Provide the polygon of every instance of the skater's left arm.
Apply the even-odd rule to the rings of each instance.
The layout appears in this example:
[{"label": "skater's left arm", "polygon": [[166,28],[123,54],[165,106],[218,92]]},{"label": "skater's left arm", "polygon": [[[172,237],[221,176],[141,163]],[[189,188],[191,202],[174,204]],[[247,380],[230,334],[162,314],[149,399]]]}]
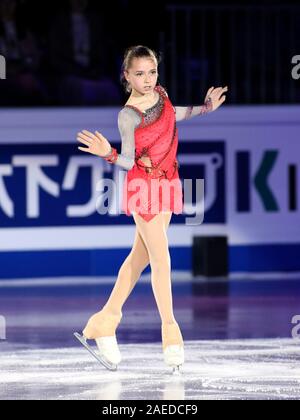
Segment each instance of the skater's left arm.
[{"label": "skater's left arm", "polygon": [[208,113],[216,110],[226,100],[226,95],[222,96],[224,92],[229,91],[227,86],[223,88],[221,87],[216,88],[212,87],[208,90],[203,105],[195,106],[186,106],[188,107],[180,106],[174,106],[174,109],[176,117],[176,121],[186,120],[191,118],[195,116],[204,115]]}]

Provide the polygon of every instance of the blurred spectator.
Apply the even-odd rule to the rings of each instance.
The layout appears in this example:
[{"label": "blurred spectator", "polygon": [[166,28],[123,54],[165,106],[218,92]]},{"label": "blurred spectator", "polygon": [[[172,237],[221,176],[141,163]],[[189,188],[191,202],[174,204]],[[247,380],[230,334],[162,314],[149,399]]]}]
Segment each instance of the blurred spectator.
[{"label": "blurred spectator", "polygon": [[31,105],[42,104],[46,101],[45,94],[45,89],[38,76],[40,56],[34,37],[26,25],[26,20],[22,20],[18,17],[17,4],[16,0],[0,0],[0,54],[4,56],[6,60],[6,80],[0,84],[0,105],[4,106],[17,105]]},{"label": "blurred spectator", "polygon": [[88,0],[69,0],[70,6],[69,12],[60,14],[53,22],[50,32],[50,67],[54,74],[59,75],[58,92],[61,105],[111,105],[120,103],[120,90],[109,73],[110,65],[108,61],[107,40],[108,36],[104,22],[105,16],[97,13],[91,13],[87,10],[89,2]]}]

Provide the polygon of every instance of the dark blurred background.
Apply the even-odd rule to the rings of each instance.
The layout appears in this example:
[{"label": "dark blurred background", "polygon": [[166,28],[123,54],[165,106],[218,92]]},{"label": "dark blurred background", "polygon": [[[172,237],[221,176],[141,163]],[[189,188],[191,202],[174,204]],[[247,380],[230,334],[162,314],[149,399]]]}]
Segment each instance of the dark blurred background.
[{"label": "dark blurred background", "polygon": [[291,77],[292,57],[300,54],[300,2],[259,1],[229,2],[212,1],[208,2],[192,1],[185,3],[181,1],[137,2],[125,0],[115,0],[111,2],[102,2],[94,0],[62,0],[58,2],[47,0],[0,0],[0,54],[6,58],[6,80],[0,80],[0,107],[37,106],[78,106],[121,105],[126,97],[119,80],[124,51],[129,45],[144,44],[163,54],[163,60],[159,68],[160,77],[159,82],[167,86],[172,100],[178,104],[196,104],[202,101],[209,86],[226,85],[230,86],[229,104],[297,103],[299,99],[299,83]]}]

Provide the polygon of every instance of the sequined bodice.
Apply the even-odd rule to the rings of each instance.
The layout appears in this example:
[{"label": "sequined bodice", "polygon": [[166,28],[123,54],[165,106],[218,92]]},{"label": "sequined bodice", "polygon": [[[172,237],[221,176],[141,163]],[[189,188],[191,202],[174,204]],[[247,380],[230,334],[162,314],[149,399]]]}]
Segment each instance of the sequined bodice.
[{"label": "sequined bodice", "polygon": [[[155,89],[159,94],[158,98],[156,103],[146,110],[142,110],[131,104],[125,104],[118,116],[118,123],[120,132],[122,139],[122,153],[117,156],[122,166],[132,170],[134,161],[137,165],[141,162],[149,168],[157,167],[163,162],[173,146],[176,132],[177,134],[176,123],[174,117],[174,109],[164,89],[160,86],[156,86]],[[172,156],[173,162],[176,158],[176,150],[174,149]],[[171,129],[173,133],[170,141],[170,135]],[[154,147],[151,153],[148,152]],[[169,150],[165,149],[169,145]],[[130,160],[126,157],[129,156]],[[117,159],[116,163],[119,163]]]},{"label": "sequined bodice", "polygon": [[145,125],[151,124],[154,121],[159,117],[162,111],[163,107],[163,102],[164,104],[163,98],[160,94],[157,102],[151,107],[144,111],[143,110],[144,121]]},{"label": "sequined bodice", "polygon": [[[114,163],[128,170],[133,168],[137,156],[140,157],[141,150],[143,152],[142,156],[147,156],[148,143],[153,139],[159,135],[161,145],[167,144],[168,139],[164,142],[161,141],[161,134],[156,133],[157,125],[159,126],[158,132],[163,133],[173,131],[172,141],[176,133],[176,122],[184,119],[188,119],[197,115],[203,115],[208,112],[212,111],[211,101],[200,106],[174,107],[168,98],[166,90],[162,86],[158,85],[154,88],[159,94],[157,102],[149,108],[143,111],[134,106],[129,104],[124,106],[118,114],[118,126],[122,141],[122,149]],[[144,126],[151,131],[151,135],[145,132],[144,139],[139,129]],[[166,109],[167,121],[162,118],[165,104],[167,105]],[[161,123],[161,119],[165,125],[169,124],[169,128],[165,131]],[[104,158],[110,156],[112,152],[112,146],[111,149]],[[173,117],[175,113],[175,125],[172,126]],[[159,160],[157,149],[155,160]],[[150,162],[148,157],[148,161],[143,161],[148,166]],[[158,124],[153,124],[154,132],[151,126],[156,120]],[[173,159],[177,157],[173,154]]]}]

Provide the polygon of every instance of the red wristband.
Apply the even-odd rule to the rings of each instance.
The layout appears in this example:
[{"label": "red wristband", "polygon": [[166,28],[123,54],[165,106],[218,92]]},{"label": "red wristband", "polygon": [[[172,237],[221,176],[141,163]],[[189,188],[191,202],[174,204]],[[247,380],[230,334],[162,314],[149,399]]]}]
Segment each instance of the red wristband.
[{"label": "red wristband", "polygon": [[112,147],[112,151],[111,152],[108,156],[102,158],[104,159],[110,163],[114,163],[117,160],[118,154],[116,149]]}]

